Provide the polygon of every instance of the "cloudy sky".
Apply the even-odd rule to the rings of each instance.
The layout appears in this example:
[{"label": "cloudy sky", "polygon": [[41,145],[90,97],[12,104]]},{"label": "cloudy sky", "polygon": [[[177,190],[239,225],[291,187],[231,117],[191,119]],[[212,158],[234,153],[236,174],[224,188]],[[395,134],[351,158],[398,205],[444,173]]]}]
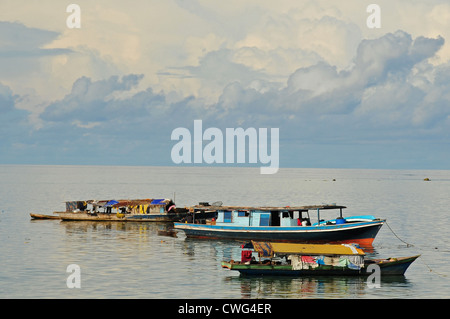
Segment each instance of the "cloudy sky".
[{"label": "cloudy sky", "polygon": [[[261,0],[229,1],[203,0],[89,0],[61,1],[1,0],[0,8],[0,164],[172,165],[171,150],[176,142],[171,140],[171,132],[178,127],[193,129],[193,120],[202,119],[204,128],[280,128],[280,167],[450,169],[450,4],[448,0],[384,1]],[[65,11],[69,3],[77,3],[81,9],[81,28],[69,28],[66,21],[70,14]],[[381,9],[381,28],[369,28],[367,6],[375,2]]]}]

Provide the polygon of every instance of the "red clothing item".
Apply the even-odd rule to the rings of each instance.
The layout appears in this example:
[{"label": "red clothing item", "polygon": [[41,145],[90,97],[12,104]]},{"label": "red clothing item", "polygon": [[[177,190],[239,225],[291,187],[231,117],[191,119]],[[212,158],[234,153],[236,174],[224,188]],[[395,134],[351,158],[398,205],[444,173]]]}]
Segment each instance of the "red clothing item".
[{"label": "red clothing item", "polygon": [[315,263],[315,259],[311,256],[302,256],[301,258],[302,262],[311,263]]},{"label": "red clothing item", "polygon": [[246,262],[251,261],[252,253],[252,251],[250,250],[242,250],[241,253],[241,262]]}]

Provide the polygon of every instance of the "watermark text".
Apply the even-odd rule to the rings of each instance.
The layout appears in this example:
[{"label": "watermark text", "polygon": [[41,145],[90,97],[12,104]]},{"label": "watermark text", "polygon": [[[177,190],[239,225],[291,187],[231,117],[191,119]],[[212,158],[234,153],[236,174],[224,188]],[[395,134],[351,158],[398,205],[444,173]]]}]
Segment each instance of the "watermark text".
[{"label": "watermark text", "polygon": [[[230,164],[235,163],[255,163],[268,164],[268,166],[260,166],[260,174],[273,174],[277,172],[279,168],[279,128],[270,128],[270,156],[268,150],[268,128],[256,128],[226,128],[225,135],[219,128],[211,127],[203,131],[202,120],[194,120],[194,124],[193,135],[189,129],[180,127],[173,130],[170,139],[180,141],[174,145],[171,151],[171,156],[172,160],[175,164],[188,163],[202,163],[211,164],[216,163],[220,164],[225,163]],[[203,141],[211,141],[204,146]]]},{"label": "watermark text", "polygon": [[81,269],[79,265],[75,264],[71,264],[67,266],[66,271],[66,272],[71,273],[68,277],[66,281],[66,284],[68,288],[81,288]]}]

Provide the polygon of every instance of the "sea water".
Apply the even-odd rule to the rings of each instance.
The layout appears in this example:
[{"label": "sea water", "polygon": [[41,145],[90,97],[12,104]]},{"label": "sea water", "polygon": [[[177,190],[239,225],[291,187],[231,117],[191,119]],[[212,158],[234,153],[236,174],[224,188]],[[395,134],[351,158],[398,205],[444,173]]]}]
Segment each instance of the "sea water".
[{"label": "sea water", "polygon": [[[273,175],[261,175],[258,168],[196,167],[51,166],[15,165],[0,165],[0,298],[195,298],[450,298],[449,266],[450,250],[448,230],[450,199],[450,171],[426,170],[303,169],[283,168]],[[368,255],[377,258],[422,255],[409,268],[404,277],[382,278],[379,289],[368,284],[365,278],[333,277],[286,278],[268,277],[241,277],[239,273],[220,268],[221,260],[237,259],[240,255],[240,243],[233,241],[199,240],[187,239],[182,232],[175,237],[159,235],[161,230],[169,230],[173,225],[168,223],[110,222],[64,222],[57,220],[31,220],[29,213],[49,214],[66,209],[64,201],[95,199],[131,199],[135,198],[174,198],[177,206],[186,206],[204,202],[222,201],[226,205],[251,205],[274,206],[328,204],[345,205],[344,215],[374,215],[388,220],[378,234]],[[69,288],[68,279],[73,273],[66,271],[69,265],[78,265],[80,288]],[[336,218],[332,215],[323,217]]]}]

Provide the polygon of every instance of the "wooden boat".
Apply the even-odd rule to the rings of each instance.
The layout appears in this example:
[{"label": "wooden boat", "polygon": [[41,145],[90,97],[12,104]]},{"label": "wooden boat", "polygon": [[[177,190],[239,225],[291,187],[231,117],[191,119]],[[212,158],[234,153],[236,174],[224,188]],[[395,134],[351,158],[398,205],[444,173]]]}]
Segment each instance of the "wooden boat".
[{"label": "wooden boat", "polygon": [[[261,240],[283,242],[324,243],[356,243],[362,246],[371,246],[379,230],[385,221],[370,215],[343,217],[342,211],[346,206],[328,205],[298,206],[294,207],[249,207],[227,206],[212,206],[204,204],[190,207],[189,219],[173,224],[177,230],[184,231],[187,237],[200,238],[250,240]],[[323,211],[339,210],[339,215],[336,219],[325,220],[321,219],[321,213]],[[317,222],[311,225],[310,211],[317,213]],[[198,214],[209,214],[208,218],[198,219]]]},{"label": "wooden boat", "polygon": [[[404,275],[409,266],[421,255],[406,257],[379,259],[367,259],[363,250],[352,245],[343,244],[339,245],[326,244],[320,245],[286,243],[264,242],[258,242],[252,241],[251,244],[247,244],[243,248],[241,261],[222,261],[222,268],[239,271],[242,275],[290,276],[370,276],[373,272],[373,265],[379,266],[380,276],[391,275]],[[258,262],[253,255],[254,252],[258,253]]]},{"label": "wooden boat", "polygon": [[104,200],[70,201],[66,202],[66,211],[60,211],[54,212],[54,216],[50,215],[36,214],[30,214],[33,219],[60,219],[63,221],[128,221],[151,222],[172,222],[177,221],[186,216],[187,210],[184,208],[177,208],[171,199],[135,199],[131,200]]},{"label": "wooden boat", "polygon": [[42,214],[30,213],[31,218],[34,219],[61,219],[61,217],[57,215],[48,215]]}]

